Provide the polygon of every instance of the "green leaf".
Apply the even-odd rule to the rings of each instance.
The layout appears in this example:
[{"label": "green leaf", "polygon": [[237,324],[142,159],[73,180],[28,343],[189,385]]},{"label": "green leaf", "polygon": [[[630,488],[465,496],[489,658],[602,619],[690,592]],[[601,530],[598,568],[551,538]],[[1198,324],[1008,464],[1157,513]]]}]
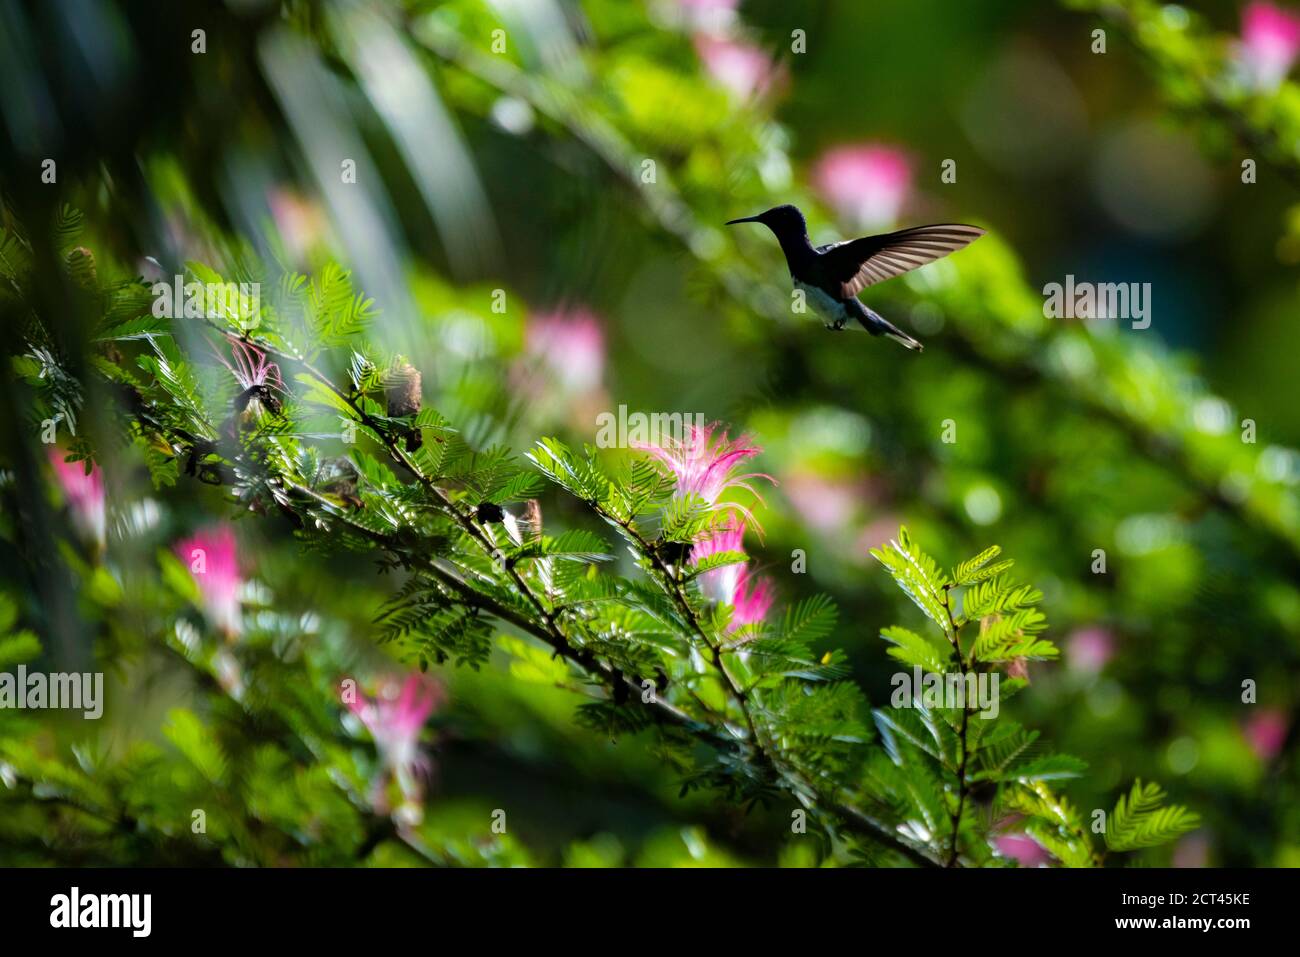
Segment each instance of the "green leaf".
[{"label": "green leaf", "polygon": [[399,484],[395,475],[387,465],[360,449],[352,448],[349,456],[360,474],[373,486],[378,490],[390,490]]},{"label": "green leaf", "polygon": [[932,559],[913,544],[905,528],[900,528],[897,539],[884,548],[871,550],[871,554],[886,567],[900,587],[924,613],[946,631],[950,628],[942,594],[948,580]]},{"label": "green leaf", "polygon": [[336,410],[349,418],[355,417],[355,412],[345,399],[314,376],[307,373],[297,373],[294,378],[304,389],[296,393],[298,398],[304,401]]},{"label": "green leaf", "polygon": [[1049,641],[1034,637],[1046,627],[1046,619],[1037,608],[1020,608],[1007,614],[994,615],[981,620],[980,631],[970,653],[976,661],[997,662],[1023,658],[1038,660],[1056,658],[1059,653],[1057,648]]},{"label": "green leaf", "polygon": [[1105,840],[1108,848],[1115,851],[1126,851],[1155,846],[1166,843],[1196,828],[1200,823],[1198,815],[1181,805],[1161,806],[1166,794],[1156,782],[1145,785],[1138,779],[1127,796],[1121,795],[1107,822]]},{"label": "green leaf", "polygon": [[64,255],[81,237],[84,227],[85,216],[79,209],[67,204],[62,204],[56,213],[53,229],[52,238],[54,249]]},{"label": "green leaf", "polygon": [[554,438],[542,438],[526,457],[536,465],[551,480],[582,500],[599,505],[603,504],[609,499],[611,484],[609,478],[602,473],[589,456],[579,460],[565,444]]},{"label": "green leaf", "polygon": [[1062,754],[1054,754],[1039,757],[1015,766],[1008,775],[1022,781],[1044,781],[1080,777],[1088,770],[1088,763],[1072,755]]},{"label": "green leaf", "polygon": [[607,544],[600,536],[586,530],[571,529],[554,538],[545,537],[539,541],[527,544],[516,553],[521,558],[532,558],[552,556],[575,562],[590,563],[611,561],[613,556],[609,553]]},{"label": "green leaf", "polygon": [[1001,553],[1001,548],[997,545],[992,545],[974,557],[959,564],[954,570],[952,574],[953,583],[958,586],[970,585],[978,579],[976,577],[987,564]]},{"label": "green leaf", "polygon": [[1021,827],[1059,861],[1068,867],[1089,868],[1096,864],[1090,842],[1075,809],[1064,797],[1055,793],[1041,779],[1016,784],[1005,789],[1002,794],[1004,808],[1027,816]]},{"label": "green leaf", "polygon": [[94,341],[125,341],[149,338],[153,336],[170,334],[171,320],[165,317],[161,318],[145,315],[102,328],[94,336]]},{"label": "green leaf", "polygon": [[747,562],[750,557],[743,552],[737,551],[724,551],[707,555],[690,566],[689,573],[690,578],[697,578],[707,572],[730,566]]},{"label": "green leaf", "polygon": [[833,630],[838,618],[838,609],[832,599],[825,595],[819,594],[803,600],[787,610],[782,629],[782,635],[787,639],[809,646],[827,637]]},{"label": "green leaf", "polygon": [[1020,585],[1005,576],[998,576],[970,587],[963,594],[961,614],[964,621],[971,621],[995,614],[1009,614],[1040,602],[1043,596],[1038,590],[1028,585]]},{"label": "green leaf", "polygon": [[952,648],[941,648],[934,642],[906,628],[899,626],[891,626],[881,630],[880,637],[893,645],[887,652],[891,657],[911,667],[920,667],[927,672],[944,673],[951,655]]},{"label": "green leaf", "polygon": [[549,651],[535,646],[512,636],[500,636],[497,640],[497,645],[511,657],[510,672],[513,677],[532,683],[548,685],[562,685],[569,680],[569,668],[563,659],[557,657]]},{"label": "green leaf", "polygon": [[163,731],[166,736],[210,783],[218,785],[223,784],[227,769],[227,759],[208,728],[204,726],[195,714],[187,709],[177,708],[170,711]]},{"label": "green leaf", "polygon": [[0,591],[0,633],[7,632],[12,628],[17,619],[18,613],[18,608],[16,603],[12,597]]},{"label": "green leaf", "polygon": [[42,648],[40,642],[34,633],[25,630],[0,638],[0,670],[35,659],[40,655]]}]

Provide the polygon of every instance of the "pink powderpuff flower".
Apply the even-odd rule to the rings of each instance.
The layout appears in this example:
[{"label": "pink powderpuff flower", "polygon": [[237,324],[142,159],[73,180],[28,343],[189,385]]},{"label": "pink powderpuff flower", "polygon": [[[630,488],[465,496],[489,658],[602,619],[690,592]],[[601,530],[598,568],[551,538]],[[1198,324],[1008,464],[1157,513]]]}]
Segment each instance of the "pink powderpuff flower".
[{"label": "pink powderpuff flower", "polygon": [[106,525],[106,501],[101,472],[97,465],[92,464],[88,474],[85,461],[68,462],[62,449],[53,446],[49,451],[49,460],[53,468],[56,479],[70,508],[78,528],[102,547],[105,541]]},{"label": "pink powderpuff flower", "polygon": [[325,214],[316,202],[290,189],[277,187],[270,190],[267,197],[267,204],[279,235],[284,242],[290,260],[295,263],[306,264],[311,251],[326,240],[328,231]]},{"label": "pink powderpuff flower", "polygon": [[[769,579],[754,575],[747,560],[709,570],[700,575],[701,591],[712,600],[729,604],[733,607],[733,614],[728,627],[729,632],[764,620],[774,601],[774,590]],[[709,556],[724,553],[744,553],[744,523],[733,518],[696,544],[692,549],[691,562],[697,565]]]},{"label": "pink powderpuff flower", "polygon": [[1085,674],[1098,674],[1114,654],[1114,635],[1107,629],[1095,626],[1076,630],[1070,634],[1066,640],[1066,655],[1069,669]]},{"label": "pink powderpuff flower", "polygon": [[1239,57],[1253,84],[1259,89],[1270,91],[1277,88],[1289,72],[1300,52],[1300,15],[1266,2],[1251,2],[1244,8],[1242,19],[1242,35],[1239,50]]},{"label": "pink powderpuff flower", "polygon": [[229,526],[223,525],[213,530],[204,530],[178,543],[174,551],[189,570],[201,593],[204,612],[212,623],[229,639],[237,637],[242,630],[239,592],[243,583],[240,575],[236,541],[233,531]]},{"label": "pink powderpuff flower", "polygon": [[903,151],[894,147],[876,144],[857,144],[833,148],[824,153],[816,163],[812,172],[813,185],[823,199],[843,218],[860,228],[875,229],[894,226],[911,193],[913,176],[910,161]]},{"label": "pink powderpuff flower", "polygon": [[734,631],[744,626],[762,623],[775,600],[774,590],[769,579],[753,574],[746,564],[740,571],[731,600],[734,611],[727,631]]},{"label": "pink powderpuff flower", "polygon": [[279,412],[279,401],[270,390],[285,391],[278,363],[269,360],[265,351],[252,344],[227,334],[232,350],[233,364],[217,352],[217,358],[231,372],[243,391],[239,406],[241,412],[250,401],[256,400],[265,405],[273,412]]},{"label": "pink powderpuff flower", "polygon": [[1286,713],[1277,709],[1262,709],[1247,719],[1244,730],[1245,736],[1252,750],[1260,760],[1266,763],[1273,761],[1283,749],[1287,736],[1289,723]]},{"label": "pink powderpuff flower", "polygon": [[1008,678],[1022,679],[1026,681],[1030,680],[1028,668],[1028,659],[1022,657],[1018,657],[1010,660],[1006,665],[1006,674]]},{"label": "pink powderpuff flower", "polygon": [[1047,866],[1051,860],[1050,854],[1027,834],[1005,834],[994,838],[994,844],[999,854],[1018,862],[1020,867],[1040,867]]},{"label": "pink powderpuff flower", "polygon": [[799,472],[788,477],[784,482],[787,496],[802,519],[814,529],[825,533],[844,528],[850,521],[864,495],[864,483],[838,478],[828,478],[812,472]]},{"label": "pink powderpuff flower", "polygon": [[699,33],[694,36],[694,44],[698,55],[709,74],[739,100],[746,101],[771,89],[778,75],[777,69],[771,58],[762,50],[750,44],[717,34]]},{"label": "pink powderpuff flower", "polygon": [[633,447],[647,452],[669,470],[676,479],[675,497],[681,499],[691,495],[700,496],[709,506],[732,513],[734,518],[754,523],[753,516],[747,508],[735,503],[719,503],[720,496],[731,489],[742,488],[759,497],[748,480],[760,478],[776,483],[772,477],[764,473],[736,474],[737,468],[762,452],[746,435],[731,441],[725,432],[718,434],[716,423],[702,427],[687,426],[683,440],[666,439],[658,444],[634,444]]},{"label": "pink powderpuff flower", "polygon": [[573,395],[588,392],[601,384],[606,358],[605,336],[601,323],[594,313],[583,308],[554,312],[530,317],[525,334],[525,350],[528,355],[539,360],[565,390]]},{"label": "pink powderpuff flower", "polygon": [[[710,556],[723,553],[744,553],[744,523],[731,518],[718,529],[694,545],[691,554],[691,562],[696,565]],[[699,578],[702,592],[711,600],[732,603],[745,563],[737,563],[705,571]]]},{"label": "pink powderpuff flower", "polygon": [[426,675],[417,672],[409,674],[400,687],[395,679],[386,680],[373,700],[361,694],[347,705],[372,734],[386,773],[376,783],[373,800],[376,810],[386,813],[389,808],[386,792],[389,781],[396,781],[402,800],[394,814],[401,823],[415,826],[422,820],[424,784],[432,769],[430,760],[420,747],[419,740],[426,721],[441,704],[444,696],[442,685]]}]

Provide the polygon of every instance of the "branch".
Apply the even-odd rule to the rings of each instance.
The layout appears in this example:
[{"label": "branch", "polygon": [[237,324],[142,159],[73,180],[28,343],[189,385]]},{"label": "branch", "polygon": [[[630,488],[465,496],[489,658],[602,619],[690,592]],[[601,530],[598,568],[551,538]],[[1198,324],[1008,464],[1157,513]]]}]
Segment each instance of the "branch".
[{"label": "branch", "polygon": [[968,789],[966,775],[969,752],[967,738],[970,704],[966,691],[965,678],[968,672],[968,664],[960,643],[960,630],[951,611],[951,597],[952,583],[946,583],[941,598],[948,623],[946,630],[949,639],[955,650],[961,676],[963,709],[959,737],[961,749],[961,756],[957,771],[958,799],[956,808],[952,815],[952,830],[951,843],[946,863],[947,868],[956,865],[959,853],[960,822]]},{"label": "branch", "polygon": [[[725,729],[726,721],[695,696],[702,718],[690,714],[656,694],[645,702],[634,679],[586,649],[575,646],[557,618],[514,567],[507,562],[504,569],[510,581],[538,612],[534,619],[480,591],[443,560],[427,555],[412,555],[409,544],[355,522],[347,511],[313,490],[277,474],[274,480],[283,490],[302,497],[389,554],[397,563],[431,577],[464,607],[482,611],[544,643],[580,671],[608,689],[621,680],[632,693],[627,700],[640,703],[656,723],[678,727],[697,737],[705,735],[714,747],[728,749],[738,746],[736,736]],[[762,734],[751,707],[750,694],[726,669],[720,647],[709,638],[676,578],[672,575],[646,539],[630,524],[597,507],[597,512],[623,529],[652,567],[656,581],[674,603],[694,635],[709,651],[712,663],[722,677],[729,696],[744,721],[756,757],[777,784],[798,795],[803,795],[838,821],[845,830],[882,844],[918,866],[938,866],[938,861],[897,835],[893,830],[842,799],[839,787],[818,788]],[[376,435],[394,462],[413,474],[437,510],[452,518],[486,556],[493,559],[496,549],[473,518],[451,500],[404,450],[397,434],[368,413],[355,396],[337,387],[332,380],[306,360],[245,334],[242,341],[280,360],[296,364],[342,400],[361,423]],[[208,320],[210,327],[226,332]]]}]

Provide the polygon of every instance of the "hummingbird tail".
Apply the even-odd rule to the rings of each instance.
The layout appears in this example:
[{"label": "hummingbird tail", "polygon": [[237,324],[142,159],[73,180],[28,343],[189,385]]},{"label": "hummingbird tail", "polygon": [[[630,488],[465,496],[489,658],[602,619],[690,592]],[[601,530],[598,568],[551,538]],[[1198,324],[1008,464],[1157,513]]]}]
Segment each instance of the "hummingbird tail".
[{"label": "hummingbird tail", "polygon": [[898,342],[905,347],[919,352],[923,351],[923,345],[918,341],[905,333],[869,308],[862,306],[866,318],[859,316],[859,320],[871,335],[875,336],[884,335]]}]

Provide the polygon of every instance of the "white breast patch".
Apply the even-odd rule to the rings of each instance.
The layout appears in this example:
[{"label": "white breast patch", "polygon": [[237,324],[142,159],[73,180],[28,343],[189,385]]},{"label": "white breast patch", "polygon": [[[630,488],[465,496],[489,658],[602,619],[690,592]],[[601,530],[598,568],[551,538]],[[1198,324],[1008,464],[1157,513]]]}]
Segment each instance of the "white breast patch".
[{"label": "white breast patch", "polygon": [[794,286],[805,293],[806,302],[816,314],[820,316],[829,323],[838,323],[843,324],[848,318],[846,310],[842,304],[819,288],[794,280]]}]

